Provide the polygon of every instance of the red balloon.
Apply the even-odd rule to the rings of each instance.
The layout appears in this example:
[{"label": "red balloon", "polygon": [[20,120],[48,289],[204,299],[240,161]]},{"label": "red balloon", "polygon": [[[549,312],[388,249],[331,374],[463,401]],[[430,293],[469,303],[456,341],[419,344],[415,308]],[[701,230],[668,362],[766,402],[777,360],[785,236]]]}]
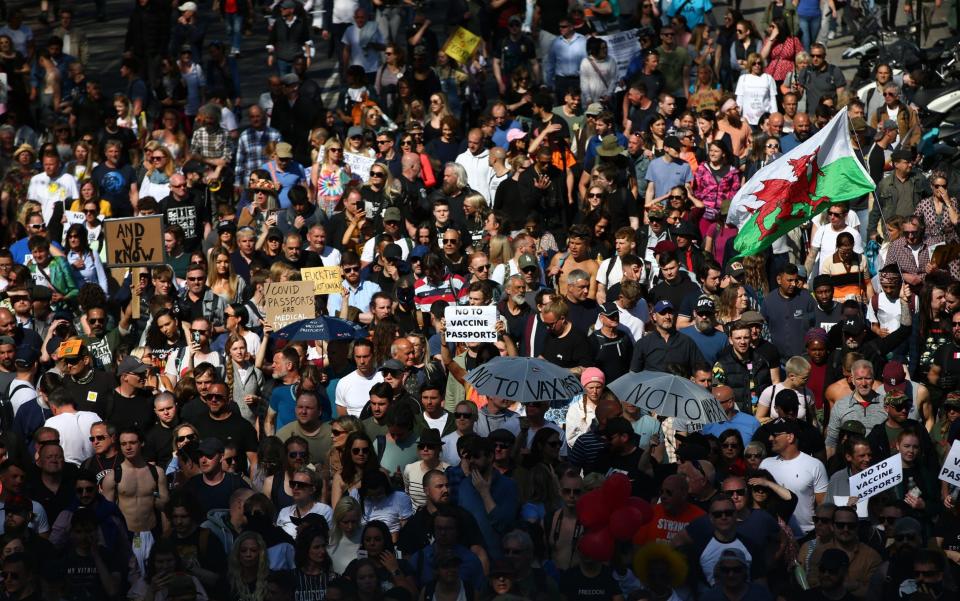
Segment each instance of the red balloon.
[{"label": "red balloon", "polygon": [[614,540],[608,529],[604,528],[605,529],[589,532],[579,539],[577,548],[580,554],[585,557],[600,562],[607,562],[612,559],[614,552]]},{"label": "red balloon", "polygon": [[626,505],[640,510],[643,515],[643,519],[641,524],[645,524],[653,518],[653,506],[647,501],[638,497],[628,497]]},{"label": "red balloon", "polygon": [[614,510],[623,506],[629,497],[632,489],[632,485],[629,479],[625,474],[619,473],[615,473],[607,478],[601,487],[607,506],[608,510]]},{"label": "red balloon", "polygon": [[609,510],[605,503],[605,499],[601,489],[597,489],[583,495],[578,501],[576,506],[576,510],[578,521],[588,529],[599,529],[605,527],[609,518]]},{"label": "red balloon", "polygon": [[645,522],[645,516],[641,510],[631,506],[626,505],[612,512],[608,527],[613,537],[620,541],[624,541],[631,540],[638,529],[642,527]]}]

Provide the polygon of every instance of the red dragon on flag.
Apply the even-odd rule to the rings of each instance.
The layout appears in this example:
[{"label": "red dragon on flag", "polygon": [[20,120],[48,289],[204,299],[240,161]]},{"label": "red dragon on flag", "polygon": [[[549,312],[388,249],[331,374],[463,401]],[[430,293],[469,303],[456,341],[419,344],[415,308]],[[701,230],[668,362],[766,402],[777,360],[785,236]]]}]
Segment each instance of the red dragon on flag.
[{"label": "red dragon on flag", "polygon": [[[824,175],[818,165],[817,156],[821,148],[817,148],[814,152],[796,159],[791,159],[787,162],[793,169],[795,180],[769,179],[762,182],[763,187],[755,193],[756,198],[765,202],[756,211],[756,224],[760,231],[759,240],[774,234],[779,230],[780,220],[788,218],[802,218],[814,215],[821,204],[830,201],[829,197],[812,198],[816,193],[818,176]],[[777,219],[768,226],[764,221],[777,211]],[[793,212],[798,204],[800,209]],[[809,213],[805,212],[809,208]]]}]

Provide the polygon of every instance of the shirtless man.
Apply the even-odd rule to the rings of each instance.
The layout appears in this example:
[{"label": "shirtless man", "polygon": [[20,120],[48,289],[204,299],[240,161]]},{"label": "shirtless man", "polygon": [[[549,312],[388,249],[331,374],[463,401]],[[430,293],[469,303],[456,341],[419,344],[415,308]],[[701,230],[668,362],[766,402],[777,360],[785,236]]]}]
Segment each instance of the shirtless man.
[{"label": "shirtless man", "polygon": [[824,398],[831,411],[837,400],[850,395],[854,390],[852,378],[851,367],[855,361],[864,358],[858,353],[848,353],[844,358],[842,369],[844,378],[829,385],[824,392]]},{"label": "shirtless man", "polygon": [[575,470],[567,470],[560,479],[560,490],[564,508],[554,514],[550,527],[547,533],[547,539],[550,546],[550,555],[559,569],[564,570],[578,565],[579,557],[575,548],[576,541],[583,527],[578,523],[576,513],[576,504],[583,492],[583,479]]},{"label": "shirtless man", "polygon": [[556,253],[551,260],[547,275],[552,278],[558,275],[557,281],[560,294],[566,296],[567,276],[573,270],[580,269],[587,272],[590,276],[590,288],[588,297],[595,300],[597,291],[597,282],[596,278],[599,266],[596,260],[588,256],[591,233],[585,225],[574,225],[568,230],[567,253]]},{"label": "shirtless man", "polygon": [[152,532],[157,526],[157,512],[163,508],[169,497],[169,493],[165,475],[163,471],[146,462],[142,455],[143,443],[142,436],[136,429],[124,428],[119,432],[119,444],[123,460],[117,470],[109,471],[104,475],[101,486],[104,497],[109,501],[117,503],[127,523],[127,527],[132,534],[132,547],[142,571],[154,540]]}]

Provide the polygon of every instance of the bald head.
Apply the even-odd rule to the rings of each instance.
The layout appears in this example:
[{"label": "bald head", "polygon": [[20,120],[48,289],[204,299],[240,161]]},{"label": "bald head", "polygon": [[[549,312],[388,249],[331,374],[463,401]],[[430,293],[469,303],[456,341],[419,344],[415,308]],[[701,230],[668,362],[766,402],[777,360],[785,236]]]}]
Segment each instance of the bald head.
[{"label": "bald head", "polygon": [[401,165],[403,170],[411,169],[419,166],[420,162],[419,155],[414,153],[404,153],[401,159]]},{"label": "bald head", "polygon": [[595,414],[597,419],[601,424],[605,424],[610,418],[618,416],[622,414],[622,410],[619,400],[608,398],[599,400]]}]

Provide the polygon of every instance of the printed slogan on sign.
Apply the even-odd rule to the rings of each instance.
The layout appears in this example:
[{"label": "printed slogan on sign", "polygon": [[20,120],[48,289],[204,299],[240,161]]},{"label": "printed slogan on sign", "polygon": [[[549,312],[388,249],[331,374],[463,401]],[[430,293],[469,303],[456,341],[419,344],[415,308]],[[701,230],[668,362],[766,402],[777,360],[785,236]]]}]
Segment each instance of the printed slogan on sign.
[{"label": "printed slogan on sign", "polygon": [[450,342],[460,343],[481,342],[495,342],[497,338],[496,330],[497,310],[495,306],[471,307],[447,306],[444,314],[446,330],[446,339]]},{"label": "printed slogan on sign", "polygon": [[125,267],[148,266],[162,264],[164,260],[163,247],[163,227],[161,214],[139,217],[110,219],[104,220],[105,236],[107,251],[107,266],[112,267]]},{"label": "printed slogan on sign", "polygon": [[264,291],[265,317],[276,331],[292,323],[301,320],[312,319],[316,316],[315,312],[313,282],[282,282],[280,283],[267,283]]}]

